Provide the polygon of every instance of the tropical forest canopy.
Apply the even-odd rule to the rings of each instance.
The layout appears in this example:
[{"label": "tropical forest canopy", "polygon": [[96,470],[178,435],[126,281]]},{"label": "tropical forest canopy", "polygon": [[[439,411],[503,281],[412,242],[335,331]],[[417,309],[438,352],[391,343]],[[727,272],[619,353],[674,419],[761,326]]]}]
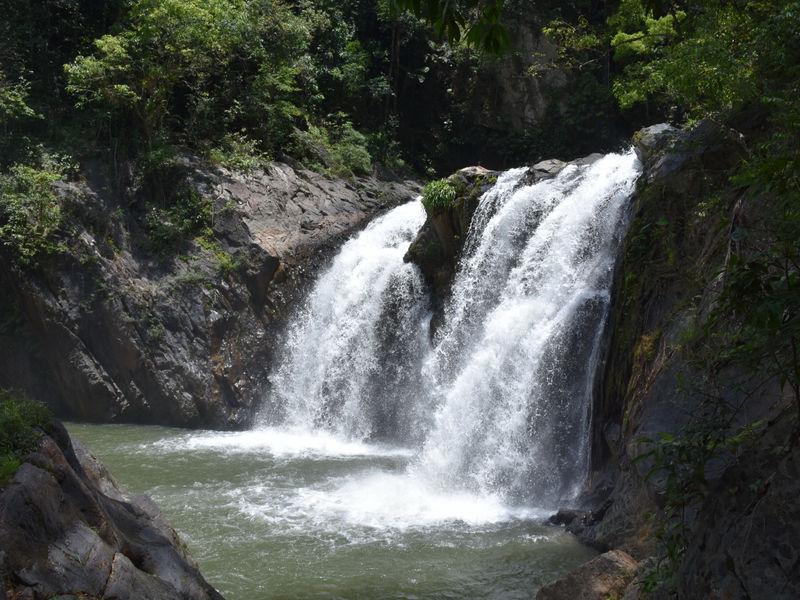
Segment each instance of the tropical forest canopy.
[{"label": "tropical forest canopy", "polygon": [[[241,170],[267,160],[291,157],[309,166],[346,174],[369,173],[376,165],[428,175],[479,161],[496,168],[553,156],[567,157],[622,145],[636,127],[669,118],[678,124],[708,117],[724,121],[744,112],[780,133],[769,144],[792,157],[798,124],[800,2],[780,0],[705,1],[623,0],[619,2],[490,0],[114,0],[100,3],[87,0],[3,0],[0,30],[0,163],[5,172],[19,175],[26,167],[63,175],[74,162],[93,155],[151,170],[185,151]],[[534,126],[520,127],[493,113],[488,72],[508,77],[559,82],[542,86],[547,109]],[[519,42],[531,28],[543,36],[546,50],[518,61],[521,52],[534,52]]]},{"label": "tropical forest canopy", "polygon": [[85,151],[89,140],[96,149],[153,158],[178,146],[219,158],[249,156],[311,158],[321,147],[332,153],[346,170],[369,171],[373,160],[392,167],[407,164],[419,171],[453,166],[443,157],[470,143],[461,138],[487,136],[485,143],[518,147],[517,163],[536,157],[525,152],[547,152],[520,141],[536,133],[506,130],[483,131],[454,91],[487,94],[463,84],[480,69],[490,69],[515,52],[515,22],[534,12],[546,36],[558,45],[558,55],[551,54],[517,77],[535,78],[555,69],[570,76],[560,103],[562,124],[556,111],[540,129],[564,128],[575,138],[582,133],[569,126],[595,114],[633,126],[667,116],[680,119],[719,115],[759,103],[791,120],[798,75],[798,3],[777,0],[683,2],[628,0],[613,3],[500,0],[465,0],[460,3],[431,0],[299,0],[116,0],[100,3],[83,0],[4,0],[0,52],[0,115],[4,164],[31,159],[39,143],[67,150],[71,142]]}]

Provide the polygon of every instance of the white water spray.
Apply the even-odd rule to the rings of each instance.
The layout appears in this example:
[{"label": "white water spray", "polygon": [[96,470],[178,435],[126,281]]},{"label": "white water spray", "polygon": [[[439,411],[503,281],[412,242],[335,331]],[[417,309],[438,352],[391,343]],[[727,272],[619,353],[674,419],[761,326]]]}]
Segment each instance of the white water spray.
[{"label": "white water spray", "polygon": [[[625,222],[625,209],[640,169],[633,153],[608,155],[589,166],[568,165],[557,177],[530,185],[522,182],[527,169],[510,169],[482,198],[471,225],[442,324],[430,345],[428,295],[419,271],[401,259],[425,218],[419,200],[392,210],[349,241],[317,281],[305,305],[292,322],[281,362],[271,378],[272,391],[264,419],[273,427],[306,432],[327,432],[363,442],[382,441],[411,447],[416,454],[397,489],[414,489],[414,498],[457,497],[474,508],[487,501],[550,507],[571,494],[586,473],[591,383],[597,368],[598,348],[608,308],[613,266]],[[370,494],[369,481],[381,482],[373,492],[392,488],[381,474],[363,480],[362,494]]]},{"label": "white water spray", "polygon": [[420,273],[414,266],[403,262],[403,256],[426,217],[419,200],[399,207],[377,219],[343,246],[331,265],[316,282],[304,305],[292,322],[278,368],[271,376],[272,393],[264,420],[303,430],[326,430],[354,439],[413,437],[415,430],[417,390],[419,363],[427,348],[427,303],[425,286]]}]

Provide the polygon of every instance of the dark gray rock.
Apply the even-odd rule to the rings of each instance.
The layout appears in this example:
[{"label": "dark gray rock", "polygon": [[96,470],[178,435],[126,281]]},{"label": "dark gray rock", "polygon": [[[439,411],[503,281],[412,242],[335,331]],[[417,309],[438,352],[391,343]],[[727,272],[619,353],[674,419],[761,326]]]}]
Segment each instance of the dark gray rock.
[{"label": "dark gray rock", "polygon": [[310,273],[323,264],[336,244],[373,215],[414,197],[419,188],[410,182],[382,182],[373,178],[337,179],[278,163],[247,175],[211,169],[188,157],[182,167],[191,186],[213,201],[213,241],[190,241],[170,259],[158,260],[147,248],[140,221],[125,203],[145,192],[137,189],[124,197],[115,191],[99,169],[86,168],[86,182],[60,185],[73,233],[68,251],[34,271],[20,271],[9,259],[0,263],[0,281],[6,292],[0,300],[0,314],[10,315],[0,333],[0,387],[14,387],[50,404],[59,415],[87,420],[141,422],[193,427],[240,428],[248,423],[262,391],[276,335]]},{"label": "dark gray rock", "polygon": [[545,586],[537,593],[536,600],[604,600],[621,597],[628,585],[634,577],[637,567],[637,562],[629,555],[617,549],[603,554],[583,564],[561,579]]},{"label": "dark gray rock", "polygon": [[[637,140],[646,171],[633,203],[632,222],[615,275],[603,364],[594,393],[591,473],[585,495],[577,502],[588,514],[564,512],[558,520],[595,547],[623,549],[639,561],[658,553],[657,528],[665,517],[666,473],[649,474],[653,460],[640,458],[651,446],[647,439],[663,433],[680,436],[688,422],[701,423],[709,417],[709,398],[723,398],[730,407],[738,407],[727,423],[733,432],[740,425],[760,420],[768,424],[763,434],[747,452],[721,453],[703,467],[708,492],[696,495],[676,518],[681,520],[688,548],[677,575],[677,591],[659,590],[659,597],[698,598],[798,598],[798,552],[794,540],[800,539],[798,509],[796,416],[783,408],[787,402],[778,384],[727,368],[709,377],[685,349],[684,334],[690,326],[699,327],[719,293],[719,276],[733,252],[743,253],[759,241],[736,242],[730,234],[739,223],[758,222],[764,203],[747,203],[729,183],[730,172],[747,154],[740,134],[710,122],[704,122],[689,131],[676,131],[668,127],[651,128]],[[627,589],[625,598],[636,598],[637,590]],[[589,516],[602,509],[600,519]],[[711,196],[717,201],[712,207],[707,202]]]},{"label": "dark gray rock", "polygon": [[0,575],[4,592],[16,599],[86,598],[128,600],[221,600],[222,596],[204,580],[176,533],[149,499],[128,497],[119,489],[103,466],[83,448],[76,454],[65,431],[56,423],[49,435],[40,440],[38,448],[20,468],[10,483],[0,490]]},{"label": "dark gray rock", "polygon": [[772,600],[789,600],[800,598],[800,442],[787,415],[783,415],[767,432],[747,461],[741,461],[718,480],[706,505],[701,508],[696,520],[696,526],[678,576],[680,594],[686,598],[695,597],[738,600],[765,598]]},{"label": "dark gray rock", "polygon": [[599,160],[603,158],[604,155],[600,153],[592,153],[590,155],[570,161],[568,164],[572,165],[581,166],[588,166],[593,164]]},{"label": "dark gray rock", "polygon": [[556,177],[567,164],[564,162],[557,159],[548,159],[535,164],[529,168],[532,173],[535,181],[546,179],[550,179]]},{"label": "dark gray rock", "polygon": [[640,559],[655,552],[654,521],[646,516],[658,513],[662,488],[657,478],[645,480],[650,464],[635,459],[648,448],[641,441],[660,432],[678,433],[703,400],[702,376],[679,351],[681,336],[695,315],[688,308],[691,299],[702,298],[701,305],[706,307],[715,297],[714,279],[726,255],[728,239],[703,219],[714,220],[718,217],[709,213],[702,218],[688,217],[697,213],[697,206],[717,184],[710,174],[720,177],[741,158],[741,150],[725,131],[705,123],[686,133],[667,126],[651,127],[636,135],[645,153],[644,182],[634,199],[632,224],[615,275],[606,342],[606,355],[595,392],[592,469],[586,503],[595,506],[611,500],[603,519],[581,533],[596,546],[621,548]]},{"label": "dark gray rock", "polygon": [[666,123],[661,123],[644,128],[638,131],[633,137],[634,148],[638,158],[643,164],[647,165],[656,154],[664,150],[682,134],[680,130]]}]

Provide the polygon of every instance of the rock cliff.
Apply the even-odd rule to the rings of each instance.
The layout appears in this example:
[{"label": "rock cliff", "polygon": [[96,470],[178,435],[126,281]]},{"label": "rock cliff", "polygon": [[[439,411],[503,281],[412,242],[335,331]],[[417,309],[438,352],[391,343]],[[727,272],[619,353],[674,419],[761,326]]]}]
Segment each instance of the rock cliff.
[{"label": "rock cliff", "polygon": [[[705,121],[691,130],[682,131],[662,124],[640,131],[633,140],[645,170],[632,206],[632,222],[617,268],[603,369],[594,394],[592,454],[592,470],[582,502],[587,511],[563,511],[552,521],[563,523],[586,542],[602,549],[619,548],[640,561],[637,579],[627,588],[624,598],[793,598],[800,595],[800,577],[796,568],[800,535],[796,491],[798,447],[796,416],[778,382],[745,376],[733,368],[712,372],[692,347],[717,299],[725,269],[732,256],[748,253],[747,245],[760,243],[754,234],[748,241],[736,233],[747,223],[757,223],[766,206],[749,203],[729,180],[731,171],[747,154],[740,133]],[[736,449],[719,440],[740,438],[745,431],[751,439]],[[658,457],[651,452],[659,446],[675,452]],[[761,424],[753,430],[738,429],[753,423]]]},{"label": "rock cliff", "polygon": [[148,191],[139,188],[119,192],[99,165],[85,165],[82,181],[59,185],[67,226],[68,249],[34,270],[22,270],[9,259],[0,263],[0,281],[5,291],[0,300],[0,386],[19,389],[49,404],[61,416],[101,422],[125,421],[193,427],[238,428],[247,424],[262,390],[277,327],[309,273],[327,258],[327,250],[371,216],[414,197],[418,188],[411,182],[384,182],[373,178],[337,179],[274,162],[265,170],[243,175],[209,167],[186,157],[180,167],[190,189],[210,202],[211,229],[163,257],[150,250],[141,215]]}]

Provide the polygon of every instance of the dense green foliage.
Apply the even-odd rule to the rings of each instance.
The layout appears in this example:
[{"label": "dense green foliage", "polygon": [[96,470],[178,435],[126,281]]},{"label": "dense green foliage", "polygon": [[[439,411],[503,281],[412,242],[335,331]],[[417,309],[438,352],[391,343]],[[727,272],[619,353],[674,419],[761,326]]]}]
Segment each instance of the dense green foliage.
[{"label": "dense green foliage", "polygon": [[425,207],[430,210],[434,210],[448,208],[452,204],[456,197],[456,189],[445,179],[441,179],[432,181],[425,185],[422,191],[422,201]]},{"label": "dense green foliage", "polygon": [[37,441],[41,435],[41,429],[47,426],[51,421],[52,417],[48,410],[42,405],[7,391],[0,390],[0,485],[6,482],[18,469],[24,456],[35,449]]},{"label": "dense green foliage", "polygon": [[61,205],[52,188],[54,183],[61,178],[61,174],[47,169],[39,169],[23,164],[15,164],[6,175],[0,175],[0,195],[3,199],[0,209],[0,243],[8,247],[21,265],[27,265],[43,255],[51,253],[58,248],[53,236],[61,223]]},{"label": "dense green foliage", "polygon": [[[465,48],[469,45],[497,50],[509,40],[500,22],[502,2],[453,4],[442,16],[448,24],[430,29],[403,7],[431,17],[432,13],[419,3],[312,0],[116,0],[100,6],[87,2],[5,0],[7,18],[0,28],[0,129],[4,145],[12,142],[0,161],[7,165],[27,155],[27,147],[40,141],[80,150],[112,151],[115,161],[161,151],[164,146],[188,147],[234,167],[251,155],[261,160],[288,155],[318,163],[318,147],[308,147],[309,135],[330,154],[327,166],[335,170],[357,172],[371,168],[373,159],[397,169],[410,157],[413,168],[427,168],[450,135],[440,111],[459,110],[450,97],[453,80],[469,73],[452,67],[473,62],[478,54]],[[423,130],[429,137],[423,144],[415,142]]]},{"label": "dense green foliage", "polygon": [[91,110],[98,125],[114,140],[130,127],[141,134],[132,141],[150,149],[166,141],[179,140],[193,145],[218,142],[227,133],[234,131],[248,132],[266,148],[273,149],[290,134],[293,120],[300,113],[291,99],[298,90],[296,78],[300,68],[297,62],[308,42],[308,33],[303,24],[288,8],[278,2],[233,0],[140,0],[133,3],[118,33],[104,35],[93,42],[92,52],[79,55],[65,66],[68,91],[76,97],[78,107]]},{"label": "dense green foliage", "polygon": [[389,4],[395,13],[402,9],[412,10],[417,16],[423,17],[432,24],[440,35],[444,35],[452,42],[464,40],[468,43],[484,48],[493,53],[498,54],[508,51],[510,46],[510,40],[507,30],[501,20],[505,0],[464,0],[460,2],[433,0],[389,0]]},{"label": "dense green foliage", "polygon": [[[61,208],[50,187],[62,170],[51,168],[50,156],[71,156],[76,162],[101,157],[119,190],[138,189],[143,181],[153,198],[131,204],[137,219],[162,248],[165,240],[183,237],[188,225],[175,225],[183,208],[172,203],[184,197],[173,174],[175,157],[187,151],[234,170],[252,170],[268,160],[291,157],[313,168],[344,176],[368,174],[376,165],[427,174],[486,158],[499,161],[516,160],[515,150],[534,151],[523,133],[498,120],[487,127],[486,111],[475,99],[487,93],[478,82],[498,64],[489,54],[503,50],[509,39],[501,21],[503,2],[466,1],[437,12],[434,3],[344,0],[112,0],[108,2],[3,0],[0,27],[0,172],[3,178],[3,205],[0,209],[1,244],[20,265],[29,265],[56,249]],[[163,217],[164,228],[153,225]]]}]

